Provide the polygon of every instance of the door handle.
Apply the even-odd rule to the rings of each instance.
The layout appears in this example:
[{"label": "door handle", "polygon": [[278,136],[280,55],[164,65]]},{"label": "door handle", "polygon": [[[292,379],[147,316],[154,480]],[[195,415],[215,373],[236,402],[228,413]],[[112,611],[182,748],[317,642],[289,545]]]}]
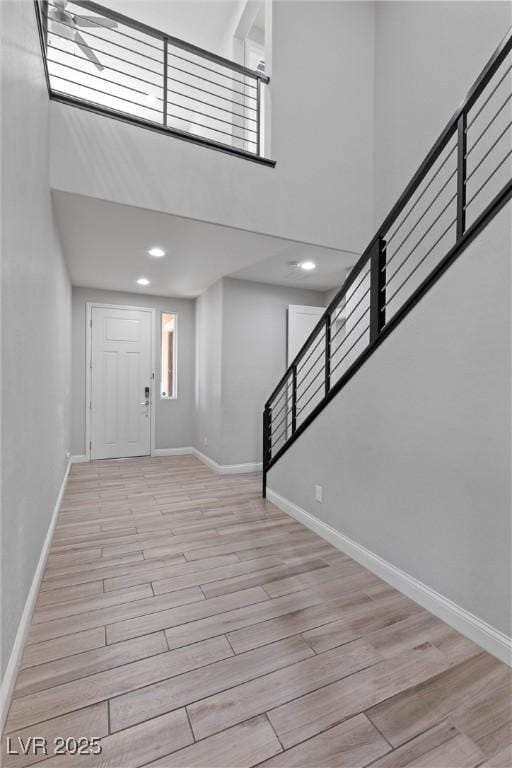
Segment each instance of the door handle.
[{"label": "door handle", "polygon": [[149,407],[150,402],[149,399],[139,403],[141,405],[147,407]]}]

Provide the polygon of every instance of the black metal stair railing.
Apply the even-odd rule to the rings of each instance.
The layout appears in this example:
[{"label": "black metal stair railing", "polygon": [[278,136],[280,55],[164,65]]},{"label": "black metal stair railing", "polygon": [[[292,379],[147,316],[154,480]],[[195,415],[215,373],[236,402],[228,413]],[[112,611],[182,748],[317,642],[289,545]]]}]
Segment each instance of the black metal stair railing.
[{"label": "black metal stair railing", "polygon": [[274,162],[265,157],[265,92],[269,82],[268,76],[181,40],[90,0],[34,0],[50,99],[65,103],[112,117],[273,166]]},{"label": "black metal stair railing", "polygon": [[377,232],[265,404],[263,416],[263,493],[265,497],[267,473],[376,349],[470,243],[512,197],[512,34],[510,30],[443,131],[403,193]]}]

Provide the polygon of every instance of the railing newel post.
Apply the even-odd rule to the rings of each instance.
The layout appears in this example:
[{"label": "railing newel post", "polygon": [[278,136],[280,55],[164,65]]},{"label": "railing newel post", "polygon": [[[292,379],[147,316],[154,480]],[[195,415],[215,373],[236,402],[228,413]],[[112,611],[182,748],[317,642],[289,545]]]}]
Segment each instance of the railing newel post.
[{"label": "railing newel post", "polygon": [[163,125],[167,127],[168,97],[168,40],[167,36],[164,36],[163,41]]},{"label": "railing newel post", "polygon": [[467,114],[464,110],[460,116],[457,123],[457,208],[456,239],[458,241],[464,234],[466,227],[466,199],[467,149]]},{"label": "railing newel post", "polygon": [[380,234],[376,240],[371,253],[370,278],[370,344],[377,338],[385,324],[386,292],[386,242]]},{"label": "railing newel post", "polygon": [[262,469],[262,494],[263,498],[266,498],[266,480],[267,470],[271,457],[271,425],[272,413],[270,405],[266,405],[263,414],[263,432]]},{"label": "railing newel post", "polygon": [[257,121],[257,128],[256,151],[256,155],[259,157],[261,154],[261,83],[260,78],[256,78],[256,99]]},{"label": "railing newel post", "polygon": [[292,436],[296,430],[297,426],[297,367],[295,363],[292,369]]},{"label": "railing newel post", "polygon": [[327,312],[325,318],[325,366],[324,364],[325,371],[325,395],[327,396],[330,390],[331,368],[331,316],[329,312]]}]

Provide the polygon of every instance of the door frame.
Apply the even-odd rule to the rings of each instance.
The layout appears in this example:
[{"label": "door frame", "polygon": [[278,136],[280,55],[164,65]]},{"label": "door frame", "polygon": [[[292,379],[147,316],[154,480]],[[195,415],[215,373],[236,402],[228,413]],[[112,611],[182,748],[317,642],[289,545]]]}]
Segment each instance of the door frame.
[{"label": "door frame", "polygon": [[86,375],[85,398],[85,455],[87,461],[91,462],[91,407],[92,367],[91,363],[92,345],[92,309],[97,308],[148,312],[151,316],[150,326],[151,330],[150,349],[151,372],[150,387],[150,456],[154,455],[155,445],[156,400],[155,395],[155,385],[156,335],[156,313],[154,308],[129,305],[123,305],[90,301],[86,301],[86,350],[85,361]]}]

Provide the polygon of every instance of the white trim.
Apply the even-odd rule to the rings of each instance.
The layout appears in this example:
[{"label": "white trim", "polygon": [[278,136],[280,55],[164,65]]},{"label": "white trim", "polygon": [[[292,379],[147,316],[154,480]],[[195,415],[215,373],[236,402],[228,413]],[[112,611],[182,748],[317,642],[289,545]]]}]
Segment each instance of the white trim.
[{"label": "white trim", "polygon": [[154,448],[152,451],[151,456],[165,456],[186,455],[190,455],[194,454],[194,448],[190,447],[181,447],[177,448]]},{"label": "white trim", "polygon": [[[151,457],[168,456],[193,455],[218,474],[236,474],[258,472],[262,470],[262,462],[253,462],[225,465],[221,465],[194,447],[190,446],[170,448],[152,448]],[[81,463],[91,461],[87,455],[74,455],[70,459],[71,463]]]},{"label": "white trim", "polygon": [[152,455],[155,443],[156,421],[155,423],[156,400],[155,396],[156,378],[155,362],[156,358],[156,308],[118,304],[104,303],[93,301],[86,301],[86,380],[85,403],[86,414],[85,425],[85,449],[87,462],[92,460],[90,448],[91,436],[90,410],[92,373],[90,364],[92,347],[92,308],[99,308],[149,312],[151,316],[151,337],[150,346],[151,362],[150,401],[150,447],[148,455]]},{"label": "white trim", "polygon": [[333,528],[302,508],[268,488],[267,499],[280,509],[294,518],[400,591],[493,655],[510,666],[512,659],[512,639],[460,606]]},{"label": "white trim", "polygon": [[45,568],[52,539],[71,464],[71,458],[67,464],[63,478],[40,555],[19,623],[15,638],[0,689],[0,734],[3,730],[14,688],[19,665],[21,661],[27,636],[30,626],[33,612],[39,591],[40,585]]},{"label": "white trim", "polygon": [[89,462],[89,457],[84,454],[80,455],[71,455],[70,459],[70,463],[72,464],[79,463]]},{"label": "white trim", "polygon": [[[178,315],[176,311],[158,310],[159,323],[155,317],[155,364],[157,359],[159,360],[159,366],[160,374],[158,382],[156,380],[156,370],[155,373],[155,392],[156,390],[156,383],[158,383],[158,399],[162,401],[171,400],[178,400]],[[164,314],[174,316],[173,360],[173,380],[172,384],[173,390],[173,395],[161,396],[162,362],[162,318]]]},{"label": "white trim", "polygon": [[219,464],[208,456],[194,447],[191,452],[201,461],[218,474],[236,474],[257,472],[262,470],[262,462],[252,462],[236,464],[223,465]]}]

